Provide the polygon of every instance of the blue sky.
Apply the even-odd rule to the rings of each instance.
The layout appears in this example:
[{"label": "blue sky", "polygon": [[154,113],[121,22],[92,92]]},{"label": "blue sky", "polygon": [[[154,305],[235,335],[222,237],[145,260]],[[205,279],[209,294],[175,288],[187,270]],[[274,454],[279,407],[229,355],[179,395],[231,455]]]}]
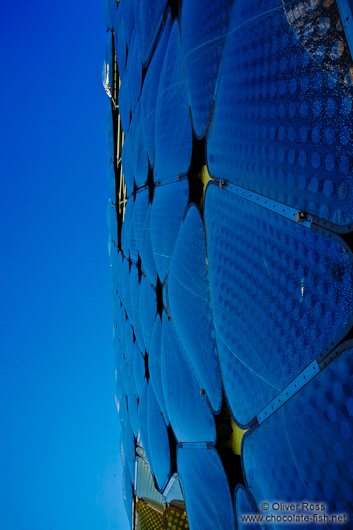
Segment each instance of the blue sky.
[{"label": "blue sky", "polygon": [[108,193],[106,166],[108,152],[105,137],[105,123],[108,100],[100,83],[106,36],[101,2],[52,2],[20,0],[14,3],[3,2],[0,8],[1,98],[1,266],[1,435],[0,439],[1,465],[0,526],[5,530],[124,530],[127,524],[121,496],[121,473],[119,463],[119,422],[114,401],[114,355],[112,342],[111,277],[107,247],[108,232],[106,218]]}]

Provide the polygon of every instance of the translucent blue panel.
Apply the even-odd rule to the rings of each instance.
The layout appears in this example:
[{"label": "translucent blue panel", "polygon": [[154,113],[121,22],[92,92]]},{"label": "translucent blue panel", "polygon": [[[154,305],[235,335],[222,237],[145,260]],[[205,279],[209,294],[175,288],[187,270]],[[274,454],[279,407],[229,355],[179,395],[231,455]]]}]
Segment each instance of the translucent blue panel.
[{"label": "translucent blue panel", "polygon": [[134,483],[135,469],[135,443],[133,431],[130,422],[128,418],[125,424],[124,446],[125,448],[126,461],[128,466],[132,483]]},{"label": "translucent blue panel", "polygon": [[185,359],[185,352],[176,333],[173,323],[164,316],[162,324],[161,368],[163,392],[169,419],[178,442],[208,442],[215,443],[216,435],[214,417],[207,403],[205,396],[200,393],[200,389]]},{"label": "translucent blue panel", "polygon": [[165,403],[162,384],[161,365],[161,342],[162,330],[160,317],[157,315],[154,326],[149,351],[149,370],[151,382],[160,408],[163,414],[166,424],[169,425],[169,419],[166,408]]},{"label": "translucent blue panel", "polygon": [[133,31],[135,21],[135,8],[137,0],[119,0],[124,2],[124,18],[126,33],[126,40],[127,46],[129,49],[132,41]]},{"label": "translucent blue panel", "polygon": [[133,261],[137,263],[138,259],[138,254],[141,243],[141,237],[145,219],[147,211],[149,204],[149,195],[148,188],[136,194],[133,217],[133,221],[132,236],[130,242],[130,255]]},{"label": "translucent blue panel", "polygon": [[115,49],[117,57],[117,61],[120,79],[121,78],[125,69],[126,63],[127,54],[126,41],[126,33],[124,15],[124,8],[125,0],[120,1],[114,23],[114,33]]},{"label": "translucent blue panel", "polygon": [[145,363],[144,358],[141,352],[137,342],[136,341],[133,354],[133,358],[134,376],[136,388],[139,396],[141,396],[146,382],[145,373]]},{"label": "translucent blue panel", "polygon": [[177,449],[177,461],[178,471],[183,485],[188,521],[191,529],[214,530],[231,530],[235,529],[233,506],[228,484],[221,460],[217,452],[214,448],[189,448],[184,446]]},{"label": "translucent blue panel", "polygon": [[139,37],[138,32],[134,31],[132,35],[131,44],[129,49],[127,62],[126,69],[126,73],[128,78],[128,82],[130,97],[131,110],[132,114],[134,114],[141,91],[142,77],[142,69],[140,52]]},{"label": "translucent blue panel", "polygon": [[[259,515],[247,491],[243,485],[238,484],[235,491],[235,516],[238,530],[245,530],[249,528],[249,521],[243,520],[246,516]],[[251,525],[251,529],[256,530],[263,529],[262,524],[253,522]]]},{"label": "translucent blue panel", "polygon": [[[352,113],[353,83],[348,68],[341,64],[346,55],[342,53],[346,45],[343,31],[336,30],[340,27],[336,3],[331,1],[326,7],[322,2],[310,3],[310,9],[303,9],[301,21],[297,22],[300,13],[295,4],[284,9],[281,0],[239,0],[234,11],[223,58],[211,128],[207,144],[208,165],[212,174],[342,226],[353,221],[353,191],[351,170],[353,153],[352,134]],[[337,33],[334,43],[325,31],[331,24],[329,4],[333,4],[337,15],[331,19]],[[335,60],[325,64],[325,58],[329,56]],[[318,23],[316,10],[324,22]],[[313,27],[319,27],[318,33]]]},{"label": "translucent blue panel", "polygon": [[158,486],[161,491],[164,489],[169,479],[171,471],[171,460],[169,442],[167,428],[153,390],[151,385],[149,383],[148,398],[148,413],[147,417],[149,450],[152,461],[152,465]]},{"label": "translucent blue panel", "polygon": [[153,474],[153,467],[149,449],[148,426],[148,396],[149,392],[148,388],[148,384],[145,384],[142,394],[139,401],[138,417],[139,421],[139,429],[143,447],[145,451],[147,459]]},{"label": "translucent blue panel", "polygon": [[132,222],[133,216],[134,202],[134,198],[130,197],[127,202],[126,205],[124,219],[122,227],[121,238],[122,249],[125,256],[128,257],[130,250],[130,242]]},{"label": "translucent blue panel", "polygon": [[117,243],[118,238],[117,229],[117,217],[115,208],[112,203],[110,199],[108,200],[107,211],[107,218],[110,235],[112,241],[116,243]]},{"label": "translucent blue panel", "polygon": [[353,295],[353,276],[351,254],[337,240],[328,238],[220,188],[210,184],[206,193],[205,212],[209,266],[218,351],[226,394],[236,420],[241,424],[246,425],[273,398],[316,357],[324,350],[332,347],[344,330],[351,327]]},{"label": "translucent blue panel", "polygon": [[205,0],[198,2],[190,0],[183,2],[181,20],[181,39],[183,48],[188,90],[195,134],[200,138],[204,136],[209,119],[221,59],[233,4],[233,0],[217,0],[212,2]]},{"label": "translucent blue panel", "polygon": [[112,201],[115,202],[116,198],[116,188],[115,177],[114,166],[112,162],[113,161],[109,161],[107,167],[107,173],[108,185],[109,195]]},{"label": "translucent blue panel", "polygon": [[129,322],[126,322],[125,333],[125,347],[124,351],[127,362],[130,366],[134,345],[133,338],[133,331],[131,326]]},{"label": "translucent blue panel", "polygon": [[131,101],[129,87],[129,79],[126,71],[122,73],[121,82],[119,89],[118,96],[119,111],[121,122],[122,128],[126,136],[129,129],[130,123],[130,119]]},{"label": "translucent blue panel", "polygon": [[168,281],[168,292],[169,304],[174,324],[187,354],[187,358],[192,365],[199,383],[206,393],[214,410],[218,412],[222,402],[222,389],[213,322],[210,290],[206,257],[206,244],[202,218],[196,206],[191,206],[181,227],[176,243],[170,266]]},{"label": "translucent blue panel", "polygon": [[131,307],[130,313],[127,313],[130,321],[134,329],[135,327],[136,315],[139,315],[139,310],[138,305],[140,285],[139,282],[139,275],[137,266],[133,263],[131,267],[129,275],[130,289],[129,291],[130,295],[130,309]]},{"label": "translucent blue panel", "polygon": [[145,347],[148,352],[149,350],[153,328],[157,312],[157,300],[156,293],[150,281],[147,277],[142,277],[141,282],[139,302],[139,307],[141,328],[144,340]]},{"label": "translucent blue panel", "polygon": [[153,284],[156,285],[157,281],[157,271],[153,254],[150,229],[151,205],[149,204],[147,211],[141,236],[140,245],[140,253],[142,264],[142,270],[146,273]]},{"label": "translucent blue panel", "polygon": [[126,460],[125,453],[125,431],[124,426],[125,425],[121,424],[120,429],[120,452],[122,464],[123,469],[124,468]]},{"label": "translucent blue panel", "polygon": [[[280,499],[284,502],[294,503],[303,501],[318,502],[326,505],[325,514],[345,513],[352,522],[353,510],[353,449],[352,445],[353,417],[352,379],[353,375],[353,349],[346,350],[305,386],[279,410],[244,439],[243,446],[243,463],[247,482],[259,507],[263,501],[271,503]],[[308,526],[306,528],[331,528],[330,524]],[[268,524],[268,528],[277,528],[277,526]],[[351,528],[351,524],[343,528]]]},{"label": "translucent blue panel", "polygon": [[[140,118],[135,135],[136,135],[134,156],[135,166],[135,177],[136,185],[138,188],[143,186],[147,183],[149,166],[148,165],[148,158],[145,140],[142,127],[142,118]],[[138,103],[139,115],[141,114],[140,109],[141,105]],[[135,116],[137,112],[136,109]]]},{"label": "translucent blue panel", "polygon": [[163,17],[163,13],[167,5],[167,0],[145,0],[139,2],[138,15],[138,26],[140,37],[142,61],[144,65],[146,65],[150,57],[154,43],[157,37],[161,22]]},{"label": "translucent blue panel", "polygon": [[[171,23],[171,15],[169,14],[163,30],[161,38],[154,53],[144,81],[143,91],[141,97],[141,112],[142,124],[149,160],[152,168],[154,164],[155,152],[155,114],[157,97],[160,75],[164,59],[170,33]],[[146,2],[141,2],[141,6],[145,6]]]},{"label": "translucent blue panel", "polygon": [[158,274],[162,282],[167,274],[170,260],[181,223],[184,216],[189,197],[189,191],[187,179],[167,185],[155,188],[152,206],[150,225],[152,246]]},{"label": "translucent blue panel", "polygon": [[128,415],[135,438],[137,438],[138,430],[138,405],[137,398],[134,392],[131,379],[131,375],[129,379],[127,398],[128,398],[128,406],[127,404]]},{"label": "translucent blue panel", "polygon": [[160,79],[155,118],[155,162],[154,177],[156,181],[162,181],[178,175],[186,174],[190,166],[192,146],[192,129],[185,78],[183,59],[179,31],[179,26],[177,20],[173,24]]},{"label": "translucent blue panel", "polygon": [[114,22],[117,11],[117,4],[116,0],[104,0],[103,6],[103,10],[104,20],[107,27],[108,28],[112,29],[114,25]]},{"label": "translucent blue panel", "polygon": [[133,499],[133,489],[130,475],[127,463],[125,463],[123,474],[123,496],[125,508],[128,518],[130,528],[132,528],[132,521]]},{"label": "translucent blue panel", "polygon": [[119,287],[119,292],[122,302],[131,322],[132,322],[131,316],[132,314],[131,310],[130,291],[130,282],[129,263],[127,259],[124,259],[122,263],[120,276]]}]

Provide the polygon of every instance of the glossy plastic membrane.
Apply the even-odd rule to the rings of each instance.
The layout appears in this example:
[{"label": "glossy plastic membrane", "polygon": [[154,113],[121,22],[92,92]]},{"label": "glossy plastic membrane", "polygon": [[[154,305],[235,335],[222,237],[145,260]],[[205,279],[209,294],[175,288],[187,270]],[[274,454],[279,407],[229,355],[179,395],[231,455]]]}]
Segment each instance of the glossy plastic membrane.
[{"label": "glossy plastic membrane", "polygon": [[234,10],[222,61],[211,128],[207,143],[207,158],[210,171],[213,175],[259,193],[346,228],[353,220],[352,153],[352,100],[353,96],[352,69],[353,64],[336,3],[323,1],[285,2],[278,0],[238,0]]},{"label": "glossy plastic membrane", "polygon": [[[154,167],[155,151],[155,115],[160,75],[169,39],[171,24],[171,15],[169,14],[162,32],[161,37],[158,43],[145,77],[141,99],[141,106],[142,126],[146,144],[150,166]],[[141,2],[141,6],[146,3]]]},{"label": "glossy plastic membrane", "polygon": [[168,271],[169,265],[178,233],[185,213],[189,198],[189,189],[188,182],[185,178],[184,180],[155,188],[154,197],[152,205],[150,224],[151,239],[154,258],[159,277],[163,283]]},{"label": "glossy plastic membrane", "polygon": [[131,231],[130,248],[130,255],[132,260],[137,264],[141,244],[141,240],[144,223],[147,211],[149,204],[149,197],[148,190],[143,190],[136,194],[133,214]]},{"label": "glossy plastic membrane", "polygon": [[[345,514],[347,518],[341,520],[341,528],[351,528],[353,513],[353,458],[352,448],[353,414],[352,382],[353,370],[353,349],[348,344],[346,349],[293,397],[260,426],[246,436],[243,443],[243,464],[247,483],[259,507],[262,502],[272,503],[277,501],[299,503],[298,513],[308,513],[302,505],[302,501],[313,504],[319,503],[325,505],[324,514]],[[305,528],[332,528],[331,523],[321,520],[320,524],[305,525]],[[267,524],[266,528],[279,528],[273,521]],[[281,507],[276,513],[283,514]],[[288,527],[295,528],[296,524]]]},{"label": "glossy plastic membrane", "polygon": [[187,80],[188,91],[195,133],[200,138],[204,136],[210,115],[219,68],[233,4],[233,0],[218,0],[211,2],[207,0],[198,1],[188,0],[182,3],[181,28],[181,36]]},{"label": "glossy plastic membrane", "polygon": [[125,69],[127,56],[126,37],[126,33],[124,11],[124,7],[126,0],[123,0],[119,2],[117,13],[115,17],[114,26],[114,41],[117,60],[118,69],[120,78],[122,78]]},{"label": "glossy plastic membrane", "polygon": [[161,411],[167,425],[169,424],[169,419],[165,403],[162,384],[161,361],[161,346],[162,328],[160,316],[157,315],[154,325],[149,352],[149,370],[151,382]]},{"label": "glossy plastic membrane", "polygon": [[163,510],[163,497],[158,491],[155,487],[152,474],[149,466],[147,462],[142,458],[138,456],[136,459],[136,472],[135,493],[138,498],[146,501],[153,506]]},{"label": "glossy plastic membrane", "polygon": [[180,229],[174,250],[168,278],[168,297],[169,305],[174,324],[200,385],[205,391],[214,411],[218,412],[222,402],[222,390],[211,304],[211,296],[208,276],[205,235],[201,216],[196,206],[191,206]]},{"label": "glossy plastic membrane", "polygon": [[137,106],[138,100],[141,92],[142,78],[142,69],[140,51],[139,36],[137,31],[133,31],[127,60],[126,69],[126,74],[128,81],[128,88],[130,96],[131,111],[132,115],[133,115]]},{"label": "glossy plastic membrane", "polygon": [[216,439],[215,421],[213,415],[204,395],[200,393],[200,389],[188,364],[185,352],[172,322],[163,315],[162,326],[161,367],[163,393],[169,419],[175,435],[178,442],[206,442],[215,443]]},{"label": "glossy plastic membrane", "polygon": [[142,269],[147,275],[150,281],[156,286],[157,280],[157,271],[153,253],[151,238],[150,226],[151,210],[151,205],[149,205],[147,210],[145,219],[141,235],[140,246],[139,250],[142,263]]},{"label": "glossy plastic membrane", "polygon": [[103,5],[103,10],[104,20],[107,27],[108,28],[112,29],[114,25],[115,18],[117,11],[117,4],[115,0],[104,0]]},{"label": "glossy plastic membrane", "polygon": [[130,528],[132,528],[132,521],[133,499],[133,488],[131,480],[130,474],[127,463],[125,463],[123,474],[123,497],[125,508],[128,518]]},{"label": "glossy plastic membrane", "polygon": [[139,302],[139,306],[140,322],[145,346],[147,351],[149,351],[152,334],[155,320],[157,312],[157,302],[156,293],[154,288],[150,281],[147,277],[141,277],[141,284]]},{"label": "glossy plastic membrane", "polygon": [[146,66],[150,58],[154,44],[157,38],[165,9],[167,5],[167,0],[146,0],[138,3],[138,27],[141,44],[141,53],[143,65]]},{"label": "glossy plastic membrane", "polygon": [[111,97],[111,92],[113,84],[113,35],[110,31],[107,38],[105,57],[103,62],[102,77],[102,82],[108,96]]},{"label": "glossy plastic membrane", "polygon": [[333,238],[317,233],[212,184],[206,192],[205,213],[209,267],[214,319],[219,357],[226,396],[235,419],[240,425],[246,425],[319,354],[330,351],[352,324],[353,300],[353,274],[351,253],[338,236]]},{"label": "glossy plastic membrane", "polygon": [[190,448],[187,445],[177,449],[177,460],[178,470],[182,483],[185,496],[186,509],[191,530],[196,530],[200,529],[205,530],[230,530],[234,528],[234,515],[232,501],[227,480],[221,460],[215,448]]},{"label": "glossy plastic membrane", "polygon": [[171,460],[168,434],[166,425],[151,384],[148,384],[148,409],[147,418],[148,440],[149,449],[152,462],[152,466],[160,492],[163,491],[170,477],[171,469]]},{"label": "glossy plastic membrane", "polygon": [[189,168],[191,160],[192,144],[192,129],[189,109],[182,50],[180,41],[179,26],[177,19],[173,24],[160,78],[155,118],[155,155],[154,178],[156,182],[161,182],[171,178],[175,178],[179,175],[185,175]]},{"label": "glossy plastic membrane", "polygon": [[[240,484],[238,484],[235,491],[235,496],[234,494],[236,528],[239,530],[246,530],[249,526],[249,521],[245,519],[248,515],[249,516],[259,515],[246,489]],[[253,522],[250,527],[253,530],[258,530],[265,528],[259,523]]]}]

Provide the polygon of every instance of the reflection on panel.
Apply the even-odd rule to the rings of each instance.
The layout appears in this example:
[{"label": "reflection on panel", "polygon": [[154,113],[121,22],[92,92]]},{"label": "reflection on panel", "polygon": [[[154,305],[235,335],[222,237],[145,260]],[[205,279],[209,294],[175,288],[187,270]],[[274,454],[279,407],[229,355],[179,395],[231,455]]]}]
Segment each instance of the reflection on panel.
[{"label": "reflection on panel", "polygon": [[188,91],[195,133],[200,138],[204,135],[209,120],[219,68],[228,27],[233,4],[233,0],[218,0],[211,2],[204,0],[195,2],[194,0],[184,0],[182,5],[181,28],[181,38],[184,55]]},{"label": "reflection on panel", "polygon": [[143,65],[145,66],[149,60],[153,47],[160,29],[160,25],[162,21],[163,13],[167,5],[167,0],[145,0],[138,3],[138,28],[141,44],[141,52]]},{"label": "reflection on panel", "polygon": [[186,506],[190,528],[206,530],[228,530],[234,528],[234,517],[232,501],[227,480],[221,460],[217,452],[214,448],[190,448],[185,446],[178,448],[177,455],[177,460],[178,468],[184,491]]},{"label": "reflection on panel", "polygon": [[347,51],[348,47],[335,2],[303,2],[303,10],[298,10],[294,1],[284,8],[281,0],[267,0],[261,3],[256,0],[239,0],[234,11],[222,64],[210,134],[207,142],[208,164],[212,174],[302,210],[312,213],[343,227],[353,222],[353,192],[351,168],[353,159],[352,134],[352,106],[353,90],[351,74],[353,63]]},{"label": "reflection on panel", "polygon": [[191,206],[188,212],[179,232],[171,262],[168,280],[168,291],[169,305],[175,326],[201,387],[205,390],[213,409],[218,412],[221,406],[222,398],[222,391],[220,373],[217,354],[211,302],[211,296],[208,275],[205,235],[201,216],[196,206]]},{"label": "reflection on panel", "polygon": [[150,454],[152,462],[152,466],[159,489],[163,491],[169,479],[171,470],[170,451],[167,429],[166,425],[152,387],[149,383],[148,392],[148,409],[147,418],[148,440]]},{"label": "reflection on panel", "polygon": [[152,246],[150,228],[151,209],[151,205],[149,205],[147,211],[141,235],[140,246],[139,250],[142,263],[142,269],[147,275],[150,281],[156,286],[157,280],[157,272]]},{"label": "reflection on panel", "polygon": [[338,339],[344,329],[348,330],[352,323],[353,301],[353,272],[350,252],[336,240],[319,234],[214,185],[210,185],[206,194],[205,214],[211,287],[219,356],[226,394],[235,418],[240,424],[247,425],[259,411],[316,357]]},{"label": "reflection on panel", "polygon": [[204,396],[200,393],[200,389],[185,359],[185,352],[176,333],[173,323],[167,319],[164,314],[162,322],[162,341],[161,364],[163,392],[170,422],[178,442],[216,442],[215,424],[213,415]]},{"label": "reflection on panel", "polygon": [[192,131],[187,92],[182,51],[181,47],[178,22],[174,21],[172,28],[160,79],[155,118],[155,157],[154,180],[162,182],[169,178],[174,178],[179,175],[186,174],[190,166],[192,146]]},{"label": "reflection on panel", "polygon": [[161,320],[159,315],[157,315],[154,326],[149,351],[149,370],[151,381],[155,394],[155,395],[164,418],[167,425],[169,424],[169,419],[166,408],[165,403],[162,384],[161,361],[161,339],[162,333]]},{"label": "reflection on panel", "polygon": [[[351,445],[353,426],[353,400],[352,396],[353,350],[349,346],[345,351],[323,370],[267,420],[255,430],[247,435],[243,443],[243,464],[248,485],[259,507],[263,501],[271,503],[279,499],[284,502],[299,503],[306,501],[325,504],[325,514],[347,514],[347,519],[351,520],[353,516],[353,463]],[[319,528],[331,528],[331,524],[323,524]],[[268,524],[267,528],[278,528],[275,524]],[[342,528],[351,528],[351,523],[347,523]]]},{"label": "reflection on panel", "polygon": [[147,277],[141,277],[141,284],[139,302],[140,323],[145,345],[147,351],[149,351],[153,328],[157,312],[157,300],[155,291],[150,281]]},{"label": "reflection on panel", "polygon": [[158,274],[162,282],[163,282],[167,274],[170,261],[179,229],[188,203],[189,195],[188,183],[187,179],[163,186],[156,187],[152,207],[150,224],[152,247]]},{"label": "reflection on panel", "polygon": [[[161,71],[166,51],[170,33],[171,23],[171,15],[169,14],[155,52],[152,59],[145,78],[141,99],[141,106],[142,126],[146,143],[146,146],[151,167],[154,167],[155,149],[155,115],[158,89]],[[145,4],[145,2],[141,2],[141,6]]]}]

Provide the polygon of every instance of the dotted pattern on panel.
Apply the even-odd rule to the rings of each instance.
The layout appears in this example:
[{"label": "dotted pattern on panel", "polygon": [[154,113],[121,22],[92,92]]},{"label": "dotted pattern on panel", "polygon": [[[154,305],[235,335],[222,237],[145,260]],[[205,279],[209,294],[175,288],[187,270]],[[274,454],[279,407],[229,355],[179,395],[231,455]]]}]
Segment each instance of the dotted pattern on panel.
[{"label": "dotted pattern on panel", "polygon": [[189,189],[187,179],[156,188],[152,205],[150,224],[151,238],[154,257],[159,277],[163,283],[167,274],[177,235],[188,203],[189,195]]},{"label": "dotted pattern on panel", "polygon": [[148,408],[147,419],[148,441],[150,454],[152,461],[152,466],[156,479],[158,487],[162,492],[166,486],[171,474],[171,458],[168,434],[166,425],[152,387],[150,383],[148,386]]},{"label": "dotted pattern on panel", "polygon": [[174,324],[200,385],[205,391],[214,411],[219,412],[222,401],[222,390],[212,313],[210,290],[207,265],[205,236],[202,219],[199,211],[195,206],[191,206],[180,229],[172,257],[168,279],[168,297],[169,305]]},{"label": "dotted pattern on panel", "polygon": [[[254,515],[258,513],[250,498],[248,493],[246,489],[240,484],[238,484],[235,491],[235,508],[236,528],[239,530],[246,530],[249,526],[249,522],[242,520],[242,517],[249,515]],[[251,526],[252,530],[256,530],[265,528],[260,524],[252,523]]]},{"label": "dotted pattern on panel", "polygon": [[157,37],[162,20],[163,14],[167,4],[167,0],[145,0],[139,3],[139,8],[138,27],[141,43],[141,49],[142,61],[145,66],[149,60],[154,43]]},{"label": "dotted pattern on panel", "polygon": [[[345,513],[351,522],[342,524],[342,528],[350,529],[353,516],[353,462],[352,443],[353,421],[353,392],[352,388],[353,366],[353,351],[350,347],[324,369],[281,408],[260,426],[244,438],[243,447],[243,465],[248,485],[259,507],[263,501],[270,503],[280,499],[284,502],[299,503],[306,501],[324,503],[326,514]],[[332,528],[331,522],[318,525],[307,525],[306,528]],[[267,528],[277,528],[274,523]]]},{"label": "dotted pattern on panel", "polygon": [[187,515],[183,512],[173,507],[169,507],[165,512],[166,530],[189,530],[189,525]]},{"label": "dotted pattern on panel", "polygon": [[314,232],[211,184],[206,194],[205,213],[209,266],[218,351],[225,390],[229,404],[236,420],[246,426],[262,408],[327,347],[329,351],[344,329],[351,326],[353,307],[353,272],[351,254],[337,242]]},{"label": "dotted pattern on panel", "polygon": [[153,56],[145,78],[141,99],[141,104],[142,126],[146,143],[150,165],[152,167],[154,166],[155,152],[155,116],[157,96],[161,70],[162,68],[171,29],[171,15],[169,14],[164,27],[163,32],[159,41],[155,52]]},{"label": "dotted pattern on panel", "polygon": [[154,509],[150,507],[142,501],[140,499],[137,503],[138,523],[138,530],[163,530],[163,516],[158,512]]},{"label": "dotted pattern on panel", "polygon": [[172,28],[161,74],[157,100],[155,119],[155,159],[154,176],[155,182],[161,182],[167,179],[186,174],[190,166],[192,147],[192,132],[191,119],[189,110],[183,58],[180,40],[178,21],[174,21]]},{"label": "dotted pattern on panel", "polygon": [[233,0],[204,0],[197,2],[193,0],[183,1],[182,7],[181,26],[181,40],[183,48],[188,91],[195,133],[200,138],[204,136],[210,115],[219,68],[228,27],[233,4]]},{"label": "dotted pattern on panel", "polygon": [[184,446],[177,449],[177,462],[179,474],[182,482],[189,524],[191,529],[195,528],[205,530],[229,530],[234,528],[234,511],[226,475],[219,455],[215,448],[191,448]]},{"label": "dotted pattern on panel", "polygon": [[301,3],[302,9],[291,3],[284,9],[280,0],[267,0],[263,2],[240,0],[234,11],[223,59],[211,129],[207,144],[208,165],[212,174],[297,208],[312,213],[343,227],[353,221],[353,192],[351,167],[353,159],[352,126],[351,116],[353,92],[351,73],[353,64],[350,57],[335,2],[318,1]]}]

